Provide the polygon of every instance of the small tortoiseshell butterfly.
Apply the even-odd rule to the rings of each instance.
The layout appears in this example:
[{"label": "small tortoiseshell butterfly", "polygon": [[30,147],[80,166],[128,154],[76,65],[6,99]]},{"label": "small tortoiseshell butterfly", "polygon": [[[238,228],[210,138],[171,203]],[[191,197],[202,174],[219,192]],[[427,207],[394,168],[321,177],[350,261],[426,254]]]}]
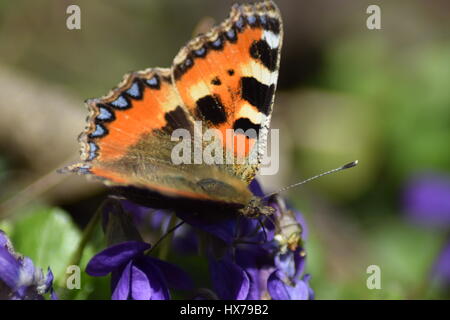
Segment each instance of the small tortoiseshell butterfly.
[{"label": "small tortoiseshell butterfly", "polygon": [[[135,200],[157,207],[179,207],[186,208],[201,201],[201,206],[196,206],[196,210],[215,208],[228,210],[233,209],[246,216],[255,216],[272,213],[273,209],[264,205],[262,199],[254,196],[248,189],[260,166],[262,156],[266,148],[267,138],[278,75],[283,34],[283,28],[279,10],[273,2],[265,1],[257,4],[233,5],[228,19],[205,34],[199,35],[192,40],[176,55],[171,68],[152,68],[126,75],[121,83],[106,96],[96,99],[89,99],[86,103],[90,111],[86,128],[79,138],[81,145],[81,161],[62,170],[99,178],[105,183]],[[232,164],[185,164],[175,165],[171,160],[172,149],[179,142],[171,140],[171,133],[176,129],[183,128],[194,134],[194,122],[200,120],[204,129],[213,128],[223,133],[228,129],[233,129],[235,133],[231,139],[221,141],[225,157],[244,158],[243,162],[236,161]],[[245,143],[245,150],[238,155],[232,146],[243,139]],[[235,131],[239,129],[245,130],[255,128],[259,134],[251,136]]]}]

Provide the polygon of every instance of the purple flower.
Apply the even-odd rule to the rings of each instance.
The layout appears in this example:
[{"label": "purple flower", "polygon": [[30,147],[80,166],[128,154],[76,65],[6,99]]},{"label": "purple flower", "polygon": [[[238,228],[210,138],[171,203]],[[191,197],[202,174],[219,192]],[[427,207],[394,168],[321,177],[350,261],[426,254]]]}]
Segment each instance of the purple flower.
[{"label": "purple flower", "polygon": [[[308,283],[309,275],[303,275],[305,262],[305,254],[301,246],[302,238],[303,220],[299,213],[287,208],[281,198],[277,197],[268,203],[277,210],[270,220],[261,221],[240,217],[236,219],[212,226],[197,225],[207,232],[215,231],[216,235],[224,242],[225,254],[219,258],[215,258],[214,254],[210,253],[210,269],[212,284],[215,291],[220,299],[247,300],[274,299],[313,299],[313,292]],[[255,181],[250,187],[253,192],[262,194],[260,186]],[[212,252],[217,252],[216,246]]]},{"label": "purple flower", "polygon": [[433,270],[436,275],[447,283],[450,283],[450,241],[449,241],[441,252],[434,266]]},{"label": "purple flower", "polygon": [[[150,232],[151,233],[159,233],[163,234],[167,232],[169,228],[170,221],[172,218],[173,213],[166,210],[155,210],[139,205],[127,200],[121,200],[120,202],[124,210],[130,213],[133,219],[134,225],[138,227],[142,233]],[[198,249],[198,241],[197,236],[192,227],[186,224],[184,224],[175,230],[172,239],[172,244],[177,253],[184,254],[190,254],[195,253]]]},{"label": "purple flower", "polygon": [[[281,198],[274,197],[267,200],[267,204],[275,208],[275,213],[269,217],[250,218],[238,215],[222,216],[218,219],[212,215],[203,215],[177,211],[175,218],[186,222],[177,228],[172,236],[172,244],[178,253],[191,254],[201,247],[209,266],[211,284],[213,291],[207,288],[198,288],[194,297],[198,299],[256,300],[265,299],[312,299],[313,295],[308,283],[309,275],[303,275],[305,259],[302,243],[304,236],[304,222],[300,213],[287,207]],[[112,299],[169,299],[169,287],[177,287],[181,289],[189,289],[193,287],[188,277],[178,268],[166,262],[144,255],[151,245],[143,242],[137,228],[147,234],[167,232],[174,216],[170,212],[163,210],[156,210],[136,205],[126,200],[106,205],[103,225],[110,247],[93,257],[85,270],[92,276],[103,276],[112,272]],[[257,196],[264,197],[263,191],[257,181],[253,181],[248,188]],[[200,232],[203,246],[198,246]]]},{"label": "purple flower", "polygon": [[[430,174],[421,174],[410,180],[404,193],[403,204],[404,202],[404,209],[409,219],[413,221],[429,227],[435,227],[448,230],[450,229],[450,177],[444,175]],[[450,241],[444,248],[438,258],[433,268],[433,274],[448,284],[450,284]]]},{"label": "purple flower", "polygon": [[136,226],[146,226],[153,230],[166,230],[169,224],[171,215],[168,211],[164,210],[157,210],[153,209],[140,205],[134,203],[128,200],[121,200],[120,202],[124,210],[132,214],[133,221]]},{"label": "purple flower", "polygon": [[41,269],[35,267],[31,259],[15,253],[11,244],[4,232],[0,230],[0,300],[8,299],[15,300],[40,300],[44,299],[44,294],[51,292],[52,299],[57,299],[52,289],[53,275],[49,267],[46,277]]},{"label": "purple flower", "polygon": [[210,270],[213,287],[215,291],[220,299],[235,300],[258,300],[265,299],[298,300],[313,299],[313,292],[308,283],[309,275],[303,276],[305,259],[303,251],[300,247],[295,252],[289,251],[283,254],[276,253],[264,246],[247,244],[233,248],[234,256],[230,252],[224,257],[218,260],[211,259],[210,264]]},{"label": "purple flower", "polygon": [[225,300],[245,300],[249,294],[250,284],[250,280],[247,272],[239,266],[228,259],[217,260],[211,259],[210,264],[210,275],[213,286],[219,298]]},{"label": "purple flower", "polygon": [[415,176],[407,185],[407,187],[404,193],[404,207],[409,217],[415,221],[425,225],[448,228],[450,225],[450,177],[444,176],[439,176],[435,174],[424,174]]},{"label": "purple flower", "polygon": [[306,300],[315,298],[312,290],[309,286],[309,282],[310,276],[308,275],[301,277],[304,271],[305,261],[304,250],[299,247],[294,251],[289,251],[282,254],[278,254],[275,258],[276,271],[271,274],[268,280],[268,291],[273,300]]},{"label": "purple flower", "polygon": [[112,299],[117,300],[165,300],[170,299],[169,287],[181,290],[191,290],[193,285],[187,274],[177,267],[164,261],[145,255],[144,251],[150,249],[151,245],[144,242],[136,241],[129,241],[114,245],[104,250],[93,257],[89,262],[86,269],[87,273],[92,276],[104,276],[111,273]]}]

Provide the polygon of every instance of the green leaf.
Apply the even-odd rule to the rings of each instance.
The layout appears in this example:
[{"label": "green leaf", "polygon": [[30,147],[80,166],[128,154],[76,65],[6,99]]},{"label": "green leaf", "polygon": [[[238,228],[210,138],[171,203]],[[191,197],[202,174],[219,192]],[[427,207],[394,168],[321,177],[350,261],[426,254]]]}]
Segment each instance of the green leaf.
[{"label": "green leaf", "polygon": [[72,290],[61,288],[58,293],[62,299],[79,300],[95,300],[99,299],[103,300],[107,300],[111,298],[110,280],[110,276],[102,277],[90,277],[85,271],[87,264],[94,254],[105,248],[105,241],[101,226],[98,224],[95,229],[90,240],[89,244],[84,251],[80,262],[81,276],[80,282],[81,288]]},{"label": "green leaf", "polygon": [[[373,258],[372,263],[379,265],[382,271],[382,285],[386,294],[390,294],[389,299],[394,292],[405,298],[424,298],[424,292],[417,292],[418,289],[428,288],[429,284],[429,274],[434,261],[439,253],[445,237],[444,233],[424,229],[413,225],[409,225],[393,219],[384,222],[384,224],[379,226],[379,231],[372,234],[372,252]],[[408,296],[413,294],[417,296]]]},{"label": "green leaf", "polygon": [[81,238],[81,233],[68,214],[59,208],[40,208],[30,212],[15,223],[14,230],[11,236],[11,239],[16,251],[31,258],[36,266],[42,267],[45,271],[50,266],[56,279],[60,277],[65,271],[67,265]]},{"label": "green leaf", "polygon": [[65,278],[66,274],[66,269],[73,255],[76,250],[82,236],[81,232],[66,212],[58,208],[38,208],[31,211],[10,225],[10,238],[14,246],[15,251],[31,258],[36,266],[42,268],[45,272],[49,266],[55,277],[54,286],[58,287],[57,292],[60,299],[84,299],[88,298],[99,299],[110,299],[110,294],[109,281],[108,277],[97,278],[88,276],[85,271],[86,264],[95,253],[104,247],[102,230],[100,226],[98,225],[88,246],[85,248],[80,265],[81,277],[81,288],[70,290],[66,288],[64,281],[59,281]]}]

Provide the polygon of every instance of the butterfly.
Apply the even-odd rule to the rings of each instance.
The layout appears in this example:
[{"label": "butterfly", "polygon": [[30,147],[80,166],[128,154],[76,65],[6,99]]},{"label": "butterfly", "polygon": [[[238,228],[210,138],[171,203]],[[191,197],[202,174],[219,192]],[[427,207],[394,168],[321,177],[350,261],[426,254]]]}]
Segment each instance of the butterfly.
[{"label": "butterfly", "polygon": [[[175,57],[171,68],[151,68],[125,75],[123,81],[105,96],[85,101],[90,112],[85,130],[79,137],[81,148],[81,161],[63,168],[61,172],[70,172],[99,179],[119,193],[124,193],[137,202],[149,204],[154,207],[211,208],[218,210],[234,210],[246,216],[256,216],[273,213],[273,209],[265,205],[263,199],[253,195],[247,187],[258,172],[266,146],[278,75],[283,35],[283,26],[279,10],[271,0],[253,4],[234,5],[227,19],[204,34],[200,34],[188,42]],[[238,160],[232,163],[189,163],[173,164],[172,151],[179,141],[174,141],[172,134],[175,130],[184,129],[192,134],[192,140],[199,136],[194,127],[200,122],[202,129],[213,129],[224,135],[216,140],[223,151],[223,158]],[[232,147],[243,141],[244,148],[237,151]],[[255,129],[257,135],[245,134],[249,129]],[[231,130],[233,134],[227,139],[222,138]]]}]

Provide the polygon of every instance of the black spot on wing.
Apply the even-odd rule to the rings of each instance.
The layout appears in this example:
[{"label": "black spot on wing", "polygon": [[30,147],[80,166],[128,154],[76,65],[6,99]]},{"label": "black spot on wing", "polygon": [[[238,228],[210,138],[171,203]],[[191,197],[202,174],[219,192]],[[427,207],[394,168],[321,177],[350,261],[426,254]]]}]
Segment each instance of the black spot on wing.
[{"label": "black spot on wing", "polygon": [[190,132],[192,128],[192,123],[188,118],[184,110],[179,106],[177,106],[177,108],[165,114],[166,125],[161,129],[163,131],[170,134],[175,130],[181,128],[188,129]]},{"label": "black spot on wing", "polygon": [[[238,130],[242,130],[247,137],[252,138],[256,138],[258,134],[260,127],[260,125],[255,124],[250,120],[247,118],[238,118],[234,123],[233,128],[235,131]],[[240,131],[236,132],[239,133],[239,132]]]},{"label": "black spot on wing", "polygon": [[259,40],[253,42],[250,48],[250,55],[255,59],[259,60],[265,67],[271,71],[275,71],[277,67],[278,53],[278,49],[271,49],[267,42],[263,40]]},{"label": "black spot on wing", "polygon": [[242,98],[249,102],[251,105],[255,106],[258,110],[266,115],[270,114],[270,109],[272,100],[275,90],[274,84],[268,86],[263,84],[253,77],[242,77],[241,82]]},{"label": "black spot on wing", "polygon": [[228,71],[227,69],[227,73],[231,76],[233,76],[235,72],[233,69],[229,69]]},{"label": "black spot on wing", "polygon": [[212,85],[219,86],[221,85],[221,82],[219,77],[216,77],[212,79],[211,82]]},{"label": "black spot on wing", "polygon": [[227,118],[226,114],[225,109],[220,100],[219,96],[215,95],[207,95],[197,100],[196,104],[197,106],[197,113],[206,120],[209,121],[215,125],[220,124],[226,122]]},{"label": "black spot on wing", "polygon": [[263,15],[259,16],[259,21],[260,27],[261,25],[263,29],[271,31],[275,34],[279,34],[280,32],[280,22],[278,19],[271,17],[267,15]]},{"label": "black spot on wing", "polygon": [[280,21],[277,19],[270,17],[268,17],[267,20],[266,28],[271,31],[275,34],[279,34],[280,32]]}]

